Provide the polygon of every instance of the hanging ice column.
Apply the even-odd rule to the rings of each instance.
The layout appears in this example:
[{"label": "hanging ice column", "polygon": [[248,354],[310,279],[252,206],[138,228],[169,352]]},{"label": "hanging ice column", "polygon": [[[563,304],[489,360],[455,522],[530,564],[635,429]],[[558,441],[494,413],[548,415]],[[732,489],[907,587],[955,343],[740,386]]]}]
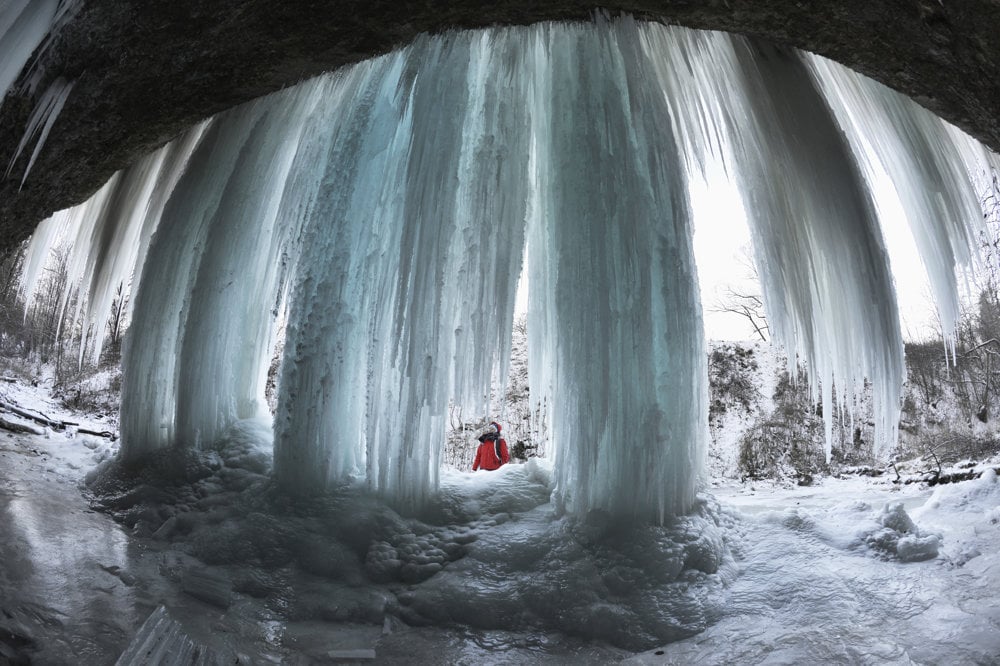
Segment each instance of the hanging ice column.
[{"label": "hanging ice column", "polygon": [[295,238],[295,220],[278,225],[278,210],[290,165],[298,147],[302,125],[323,86],[302,86],[279,99],[270,98],[240,107],[208,127],[164,209],[160,228],[152,240],[134,304],[133,321],[123,359],[122,419],[123,459],[132,461],[169,446],[196,447],[214,443],[235,420],[268,414],[262,393],[270,354],[275,315],[273,311],[280,286],[280,257],[288,237]]},{"label": "hanging ice column", "polygon": [[[740,176],[754,210],[751,218],[769,317],[789,352],[791,365],[797,352],[807,358],[814,381],[819,380],[825,414],[832,414],[834,381],[840,394],[860,393],[866,378],[875,378],[876,443],[883,448],[896,441],[904,367],[902,340],[894,290],[873,200],[846,141],[798,55],[763,44],[734,39],[744,90],[743,98],[753,115],[738,149],[742,151]],[[832,418],[826,418],[827,460],[830,456]]]},{"label": "hanging ice column", "polygon": [[[895,295],[872,195],[843,134],[797,52],[723,34],[685,31],[674,39],[685,47],[687,67],[660,71],[662,80],[676,79],[695,94],[675,97],[675,113],[683,120],[692,161],[707,159],[708,148],[721,149],[744,195],[768,319],[774,339],[785,346],[793,377],[797,360],[805,361],[813,388],[821,392],[827,432],[827,455],[829,459],[833,408],[851,408],[867,379],[873,381],[877,444],[884,448],[895,441],[904,368],[903,351]],[[648,37],[653,48],[664,49],[665,34],[651,29]],[[888,124],[880,129],[891,134],[895,129]]]},{"label": "hanging ice column", "polygon": [[275,470],[283,486],[296,492],[317,492],[355,477],[366,478],[370,486],[406,507],[422,501],[437,484],[448,400],[482,411],[494,367],[509,358],[514,296],[523,251],[528,131],[522,63],[519,41],[502,31],[422,39],[404,51],[357,67],[345,74],[343,94],[348,100],[323,142],[327,147],[311,166],[319,181],[305,214],[305,237],[294,285],[275,430]]},{"label": "hanging ice column", "polygon": [[[969,185],[970,173],[988,166],[993,157],[983,147],[967,137],[957,139],[958,130],[947,131],[943,121],[904,96],[850,70],[817,56],[805,55],[804,59],[852,142],[870,181],[874,182],[879,170],[884,170],[897,190],[929,277],[943,334],[950,339],[961,314],[956,285],[956,270],[972,264],[982,214],[978,193]],[[887,132],[885,127],[893,127],[897,131]]]},{"label": "hanging ice column", "polygon": [[[683,166],[696,168],[709,153],[724,153],[751,206],[758,261],[773,326],[822,382],[830,415],[834,380],[842,394],[872,380],[882,432],[892,440],[902,367],[892,286],[867,187],[835,121],[797,54],[716,33],[698,33],[624,20],[587,25],[548,25],[438,36],[220,115],[176,146],[121,175],[66,219],[81,220],[74,269],[90,287],[85,322],[103,321],[108,287],[121,283],[145,254],[125,357],[122,458],[131,462],[168,448],[210,445],[235,420],[260,414],[276,306],[291,283],[289,326],[275,426],[275,474],[287,489],[310,494],[358,478],[403,506],[418,502],[435,489],[448,399],[481,412],[494,368],[507,363],[515,282],[530,217],[531,393],[550,408],[558,498],[573,513],[602,509],[619,516],[659,521],[690,506],[701,467],[706,377]],[[942,231],[955,255],[971,236],[961,223]],[[926,122],[927,141],[954,131]],[[919,144],[899,140],[883,157]],[[934,171],[911,176],[915,192]],[[888,121],[875,132],[896,132]]]},{"label": "hanging ice column", "polygon": [[656,85],[650,57],[642,50],[636,23],[626,20],[588,30],[555,25],[542,32],[534,104],[538,112],[535,174],[539,203],[529,240],[531,297],[529,305],[533,390],[549,391],[558,497],[576,514],[599,508],[618,516],[659,522],[686,509],[693,501],[704,454],[704,431],[707,427],[707,383],[700,301],[695,272],[685,176],[674,140],[664,91]]}]

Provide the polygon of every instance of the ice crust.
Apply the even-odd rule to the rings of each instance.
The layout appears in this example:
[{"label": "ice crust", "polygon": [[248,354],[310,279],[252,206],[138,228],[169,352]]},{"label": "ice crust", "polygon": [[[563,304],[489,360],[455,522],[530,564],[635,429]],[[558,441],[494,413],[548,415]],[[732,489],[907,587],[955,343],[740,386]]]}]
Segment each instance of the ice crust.
[{"label": "ice crust", "polygon": [[551,463],[537,459],[488,474],[447,472],[439,489],[419,512],[397,513],[361,484],[312,498],[293,498],[275,488],[267,453],[270,434],[260,420],[250,420],[229,431],[213,449],[188,453],[183,464],[155,475],[146,470],[138,484],[121,461],[108,461],[89,476],[88,484],[99,506],[116,517],[136,536],[170,547],[168,575],[184,593],[215,608],[228,608],[244,596],[282,605],[283,619],[382,624],[387,615],[415,626],[460,624],[480,630],[559,633],[635,650],[693,635],[708,626],[718,614],[719,595],[736,573],[725,535],[736,519],[709,497],[699,497],[692,513],[659,526],[625,524],[601,510],[580,518],[561,516],[551,501]]},{"label": "ice crust", "polygon": [[[550,415],[556,506],[578,517],[594,511],[661,524],[693,507],[707,438],[706,369],[686,184],[713,160],[721,160],[745,194],[770,321],[790,360],[804,360],[826,413],[848,408],[867,378],[873,383],[880,441],[886,449],[894,442],[903,369],[899,322],[873,194],[858,163],[891,162],[895,154],[936,168],[892,171],[927,252],[942,244],[942,255],[927,259],[938,296],[955,291],[948,267],[969,255],[975,186],[956,162],[993,158],[941,122],[909,109],[912,104],[879,88],[858,86],[794,53],[724,34],[696,32],[622,19],[423,36],[405,48],[226,112],[118,175],[90,201],[41,225],[27,263],[26,288],[41,271],[38,256],[62,227],[76,239],[71,267],[82,325],[100,329],[111,303],[108,292],[133,277],[134,308],[124,356],[121,458],[133,462],[208,447],[240,419],[265,416],[264,381],[277,329],[288,319],[274,430],[274,473],[284,490],[307,497],[359,479],[400,508],[426,503],[440,483],[440,450],[449,400],[472,413],[487,413],[490,379],[507,371],[516,284],[527,245],[531,396]],[[960,194],[928,200],[940,175]],[[907,137],[870,146],[870,136],[897,135],[902,116]]]},{"label": "ice crust", "polygon": [[[901,489],[870,488],[871,480],[829,481],[829,486],[776,493],[761,513],[737,497],[699,495],[692,513],[661,526],[629,525],[600,510],[578,517],[561,515],[551,500],[551,462],[535,460],[487,474],[448,472],[424,509],[406,514],[393,510],[361,485],[305,500],[277,492],[269,472],[269,430],[263,420],[243,422],[210,451],[189,452],[188,462],[172,476],[144,474],[144,484],[121,483],[129,468],[112,461],[90,479],[95,498],[139,539],[153,541],[162,572],[185,593],[214,609],[230,604],[234,614],[251,599],[267,608],[279,608],[282,623],[322,622],[326,630],[351,622],[380,626],[400,620],[430,634],[444,627],[474,633],[500,631],[520,636],[560,635],[634,651],[665,645],[666,663],[687,663],[695,656],[711,664],[787,658],[903,662],[907,651],[918,661],[934,663],[949,653],[961,661],[1000,647],[988,633],[966,641],[966,631],[985,631],[997,619],[995,609],[957,610],[992,603],[987,582],[996,559],[991,547],[999,538],[991,509],[1000,503],[996,474],[935,490]],[[872,498],[843,501],[840,497],[867,494]],[[768,490],[757,488],[761,501],[767,502]]]}]

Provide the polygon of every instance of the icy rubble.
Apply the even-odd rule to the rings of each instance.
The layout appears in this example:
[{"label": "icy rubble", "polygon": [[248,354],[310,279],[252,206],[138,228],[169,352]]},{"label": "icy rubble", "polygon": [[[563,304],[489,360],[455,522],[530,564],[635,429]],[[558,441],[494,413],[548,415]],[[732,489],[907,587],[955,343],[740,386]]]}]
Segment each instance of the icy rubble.
[{"label": "icy rubble", "polygon": [[322,596],[285,600],[287,617],[382,623],[384,616],[396,617],[413,626],[462,624],[479,629],[523,632],[550,631],[633,649],[690,635],[706,627],[718,613],[716,597],[735,573],[723,533],[734,519],[708,498],[699,498],[695,511],[662,527],[623,525],[606,512],[594,511],[583,521],[558,515],[550,499],[553,488],[550,464],[537,458],[524,465],[508,465],[491,474],[447,473],[439,491],[424,508],[409,515],[395,512],[361,487],[345,488],[310,499],[294,499],[275,491],[266,462],[268,433],[259,421],[237,427],[225,445],[188,457],[158,479],[145,471],[138,480],[117,462],[109,461],[88,476],[97,504],[120,520],[138,538],[151,539],[202,564],[182,565],[171,575],[183,591],[216,607],[227,608],[240,596],[270,600],[283,596],[289,576],[315,578],[323,591]]},{"label": "icy rubble", "polygon": [[237,655],[220,655],[192,640],[177,621],[171,618],[165,607],[159,606],[145,621],[132,641],[116,662],[116,666],[220,666],[224,664],[241,663]]}]

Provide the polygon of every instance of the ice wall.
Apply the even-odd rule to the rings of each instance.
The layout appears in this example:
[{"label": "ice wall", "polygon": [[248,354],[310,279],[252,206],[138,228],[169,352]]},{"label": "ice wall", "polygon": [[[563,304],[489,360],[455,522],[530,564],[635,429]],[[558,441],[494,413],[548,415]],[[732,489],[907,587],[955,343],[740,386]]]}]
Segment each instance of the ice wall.
[{"label": "ice wall", "polygon": [[325,118],[327,152],[308,168],[318,177],[314,207],[306,213],[304,239],[293,288],[275,433],[276,472],[287,487],[310,493],[353,476],[365,477],[375,489],[405,505],[419,503],[437,483],[448,399],[482,411],[494,367],[508,360],[515,290],[521,264],[526,211],[528,110],[522,102],[527,87],[519,41],[502,32],[453,35],[443,39],[422,39],[404,51],[348,71],[342,81],[343,107]]},{"label": "ice wall", "polygon": [[707,423],[707,374],[685,178],[671,123],[666,91],[654,84],[653,59],[643,47],[638,25],[625,19],[587,31],[568,26],[553,26],[541,32],[533,107],[542,111],[534,127],[537,143],[533,181],[540,199],[532,224],[529,329],[533,334],[532,369],[544,377],[533,394],[554,406],[551,429],[556,469],[557,495],[575,513],[597,508],[632,518],[662,522],[666,516],[684,509],[693,500]]},{"label": "ice wall", "polygon": [[[920,115],[886,91],[872,87],[861,99],[842,73],[827,73],[796,53],[717,33],[701,33],[625,19],[443,34],[221,114],[113,179],[89,203],[40,225],[27,264],[28,281],[41,270],[38,254],[61,228],[78,238],[72,266],[82,293],[77,318],[97,331],[109,305],[108,291],[134,273],[134,310],[125,353],[121,457],[129,462],[172,447],[208,447],[232,422],[262,413],[265,374],[280,313],[287,309],[287,333],[274,429],[275,475],[287,490],[310,495],[358,479],[402,507],[417,506],[436,486],[448,401],[482,414],[494,374],[506,373],[516,282],[527,249],[531,393],[551,414],[557,503],[577,515],[597,508],[628,519],[659,521],[690,506],[702,466],[706,426],[706,372],[687,195],[688,178],[718,159],[744,192],[772,327],[791,353],[807,363],[828,415],[872,381],[883,442],[893,441],[902,371],[902,349],[892,284],[877,218],[878,204],[865,176],[867,165],[899,157],[900,190],[930,253],[938,293],[953,293],[952,263],[967,256],[974,234],[972,180],[959,177],[966,162],[992,157],[939,121],[902,124],[897,115]],[[945,172],[955,196],[917,196]],[[917,168],[917,162],[933,158],[936,169]],[[919,151],[939,141],[955,148]],[[869,114],[867,104],[893,111]]]}]

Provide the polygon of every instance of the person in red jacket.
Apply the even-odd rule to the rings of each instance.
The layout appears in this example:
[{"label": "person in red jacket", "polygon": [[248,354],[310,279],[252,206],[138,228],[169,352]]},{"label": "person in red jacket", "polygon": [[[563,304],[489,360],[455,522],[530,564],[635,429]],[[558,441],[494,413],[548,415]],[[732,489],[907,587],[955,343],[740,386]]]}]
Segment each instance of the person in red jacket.
[{"label": "person in red jacket", "polygon": [[492,422],[486,432],[478,438],[481,443],[478,448],[473,466],[473,471],[480,469],[491,471],[496,469],[509,462],[510,458],[506,441],[500,436],[501,426],[496,422]]}]

